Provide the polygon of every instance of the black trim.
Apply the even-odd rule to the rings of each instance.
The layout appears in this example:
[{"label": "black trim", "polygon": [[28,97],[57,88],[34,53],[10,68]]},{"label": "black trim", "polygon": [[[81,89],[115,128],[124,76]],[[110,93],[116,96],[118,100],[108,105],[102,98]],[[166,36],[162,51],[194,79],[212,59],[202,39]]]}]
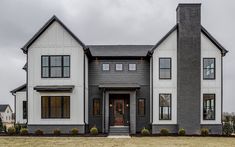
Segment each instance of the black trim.
[{"label": "black trim", "polygon": [[[203,80],[215,80],[216,78],[216,58],[203,58]],[[205,70],[209,68],[205,67],[204,66],[204,60],[206,60],[207,59],[211,59],[209,60],[213,59],[214,61],[214,68],[210,68],[210,69],[214,69],[214,77],[212,78],[205,78],[204,71]]]},{"label": "black trim", "polygon": [[[211,93],[206,93],[204,94],[203,95],[203,115],[202,113],[203,117],[203,120],[216,120],[216,95],[213,93],[209,94]],[[204,96],[206,96],[207,95],[211,95],[209,96],[213,95],[214,103],[214,117],[215,118],[209,119],[204,118]],[[221,113],[223,113],[222,111]]]},{"label": "black trim", "polygon": [[[159,118],[160,122],[162,120],[172,120],[172,94],[170,93],[159,93]],[[168,110],[168,117],[170,118],[166,119],[161,119],[160,115],[161,117],[160,112],[161,114],[160,107],[161,109],[160,102],[160,96],[163,95],[170,95],[170,116],[169,113],[169,107]]]},{"label": "black trim", "polygon": [[[65,78],[70,78],[71,72],[71,65],[70,61],[71,63],[70,55],[42,55],[41,58],[41,78]],[[54,67],[60,67],[61,69],[61,76],[59,77],[51,76],[51,68],[53,68]],[[51,66],[51,57],[61,57],[61,66]],[[65,66],[64,65],[64,57],[69,57],[69,66]],[[48,57],[48,66],[43,66],[43,59],[44,57]],[[64,75],[64,68],[66,68],[64,67],[69,68],[69,76],[67,77]],[[47,76],[45,77],[43,75],[43,68],[48,68],[48,77]]]},{"label": "black trim", "polygon": [[[172,78],[172,61],[171,57],[160,57],[159,60],[159,79],[162,80],[171,80]],[[161,68],[160,65],[160,60],[162,59],[170,59],[170,68]],[[160,70],[163,69],[170,69],[170,77],[168,78],[161,78],[160,75]]]},{"label": "black trim", "polygon": [[[70,108],[71,109],[70,105],[71,101],[70,100],[70,96],[54,96],[56,97],[60,97],[61,109],[61,117],[51,117],[51,97],[55,97],[53,96],[41,96],[41,119],[70,119],[71,112]],[[69,109],[69,116],[67,117],[63,116],[64,114],[63,115],[64,109],[63,111],[64,107],[63,107],[64,105],[64,97],[68,97],[69,101],[68,105]],[[47,97],[48,99],[48,107],[47,105],[48,109],[48,117],[45,116],[44,118],[43,113],[43,97]]]}]

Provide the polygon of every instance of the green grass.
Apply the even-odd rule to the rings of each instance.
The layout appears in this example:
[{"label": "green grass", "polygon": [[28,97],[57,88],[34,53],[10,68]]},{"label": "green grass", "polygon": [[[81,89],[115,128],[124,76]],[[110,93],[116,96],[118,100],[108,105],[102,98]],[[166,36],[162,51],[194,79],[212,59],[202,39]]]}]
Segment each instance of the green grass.
[{"label": "green grass", "polygon": [[179,147],[183,146],[192,147],[201,147],[199,146],[206,147],[235,147],[235,138],[227,137],[134,137],[127,139],[112,139],[104,137],[0,137],[0,146],[7,147],[13,147],[25,146],[39,147],[64,146],[92,147],[94,146],[97,147],[148,147],[152,146],[156,147],[160,146],[169,147]]}]

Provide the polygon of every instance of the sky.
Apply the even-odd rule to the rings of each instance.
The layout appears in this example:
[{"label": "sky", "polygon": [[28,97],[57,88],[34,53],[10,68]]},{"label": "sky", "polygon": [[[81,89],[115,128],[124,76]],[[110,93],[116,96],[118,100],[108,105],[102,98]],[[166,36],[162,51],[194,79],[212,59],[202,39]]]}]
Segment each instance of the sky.
[{"label": "sky", "polygon": [[201,23],[229,52],[224,59],[224,101],[223,103],[225,112],[235,112],[235,96],[233,92],[235,89],[235,51],[233,43],[235,42],[235,1],[233,0],[94,0],[34,0],[0,0],[0,104],[10,104],[13,109],[14,97],[8,92],[25,83],[26,79],[26,73],[22,68],[26,61],[26,56],[20,49],[44,24],[50,18],[55,15],[78,37],[86,44],[136,44],[155,44],[176,24],[176,8],[178,3],[187,2],[198,2],[202,3],[201,10]]}]

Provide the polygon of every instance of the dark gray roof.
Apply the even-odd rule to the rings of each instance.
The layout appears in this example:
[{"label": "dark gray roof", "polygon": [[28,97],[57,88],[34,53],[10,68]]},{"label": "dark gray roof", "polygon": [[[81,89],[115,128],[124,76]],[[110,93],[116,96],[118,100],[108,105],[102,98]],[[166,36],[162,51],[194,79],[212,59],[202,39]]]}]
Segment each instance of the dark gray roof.
[{"label": "dark gray roof", "polygon": [[[204,35],[208,37],[208,38],[221,52],[222,56],[225,56],[228,51],[211,35],[202,25],[201,27],[201,31]],[[164,36],[158,41],[156,45],[154,45],[152,49],[148,52],[148,56],[149,55],[151,56],[156,48],[167,38],[170,34],[176,30],[177,30],[178,26],[177,24]]]},{"label": "dark gray roof", "polygon": [[148,51],[154,46],[152,45],[90,45],[86,46],[88,47],[90,51],[92,56],[95,57],[144,57],[146,56]]},{"label": "dark gray roof", "polygon": [[99,88],[108,88],[117,89],[115,88],[121,89],[119,88],[124,89],[139,89],[140,87],[140,85],[135,83],[131,84],[125,84],[127,83],[120,84],[116,84],[108,83],[106,84],[101,84],[100,83]]},{"label": "dark gray roof", "polygon": [[85,51],[86,49],[85,44],[74,34],[58,19],[55,15],[51,17],[43,26],[28,42],[21,48],[25,54],[26,53],[27,53],[28,48],[32,45],[35,40],[48,28],[54,21],[58,22],[75,40],[84,48]]},{"label": "dark gray roof", "polygon": [[14,93],[21,91],[26,91],[26,84],[24,84],[22,85],[11,91],[9,92]]},{"label": "dark gray roof", "polygon": [[36,86],[35,85],[34,90],[37,90],[39,92],[48,92],[46,91],[55,92],[72,92],[73,88],[74,90],[74,85],[39,85],[41,86]]},{"label": "dark gray roof", "polygon": [[[2,104],[4,105],[0,105],[0,112],[5,112],[6,108],[9,106],[10,107],[10,105],[8,104]],[[10,109],[11,109],[12,108],[10,108]]]}]

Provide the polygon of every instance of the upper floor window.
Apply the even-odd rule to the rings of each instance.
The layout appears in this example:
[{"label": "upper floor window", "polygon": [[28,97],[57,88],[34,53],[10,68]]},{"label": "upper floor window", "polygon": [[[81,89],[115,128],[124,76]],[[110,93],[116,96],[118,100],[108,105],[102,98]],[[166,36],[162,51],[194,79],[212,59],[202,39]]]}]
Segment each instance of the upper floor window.
[{"label": "upper floor window", "polygon": [[109,64],[108,63],[104,63],[103,65],[102,63],[102,70],[105,71],[109,71]]},{"label": "upper floor window", "polygon": [[41,117],[44,118],[70,118],[70,97],[68,96],[42,96],[41,101]]},{"label": "upper floor window", "polygon": [[215,58],[203,58],[203,79],[215,79]]},{"label": "upper floor window", "polygon": [[203,97],[203,119],[206,120],[215,120],[215,94],[204,94]]},{"label": "upper floor window", "polygon": [[160,112],[159,116],[159,120],[171,120],[171,94],[160,94],[159,97],[159,112]]},{"label": "upper floor window", "polygon": [[116,64],[115,69],[116,67],[116,71],[122,71],[123,69],[123,64]]},{"label": "upper floor window", "polygon": [[23,101],[23,119],[27,119],[27,101]]},{"label": "upper floor window", "polygon": [[46,55],[41,57],[41,74],[42,78],[69,78],[70,76],[70,56],[68,55],[49,55],[51,56]]},{"label": "upper floor window", "polygon": [[171,58],[159,58],[159,79],[171,79]]},{"label": "upper floor window", "polygon": [[129,66],[128,67],[129,71],[136,71],[136,64],[129,64]]}]

